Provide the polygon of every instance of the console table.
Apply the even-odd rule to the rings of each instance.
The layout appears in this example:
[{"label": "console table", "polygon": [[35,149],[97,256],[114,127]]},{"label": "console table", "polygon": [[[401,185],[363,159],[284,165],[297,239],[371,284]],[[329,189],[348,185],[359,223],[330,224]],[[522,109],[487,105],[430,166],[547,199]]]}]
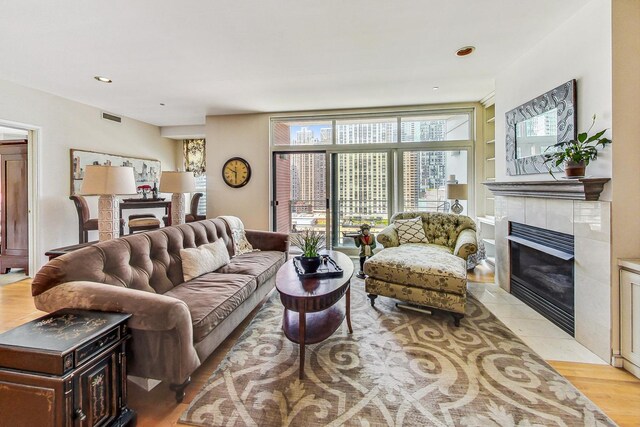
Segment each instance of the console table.
[{"label": "console table", "polygon": [[130,336],[126,322],[131,314],[64,309],[19,326],[0,335],[0,426],[125,426],[134,419],[135,413],[127,407],[126,343]]},{"label": "console table", "polygon": [[[132,200],[130,199],[128,200],[124,200],[119,203],[119,209],[120,219],[124,218],[123,211],[129,209],[140,209],[161,208],[165,208],[165,214],[168,219],[166,225],[169,226],[171,225],[171,201],[158,200],[150,199],[136,199]],[[120,236],[124,236],[124,224],[121,220],[120,227]]]}]

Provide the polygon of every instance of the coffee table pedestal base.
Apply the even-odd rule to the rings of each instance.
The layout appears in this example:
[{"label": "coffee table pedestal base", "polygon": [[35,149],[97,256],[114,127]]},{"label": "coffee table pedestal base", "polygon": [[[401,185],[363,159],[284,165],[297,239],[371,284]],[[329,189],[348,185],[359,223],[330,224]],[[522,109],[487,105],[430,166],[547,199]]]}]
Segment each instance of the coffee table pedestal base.
[{"label": "coffee table pedestal base", "polygon": [[350,286],[346,291],[346,306],[344,310],[338,303],[324,310],[312,312],[305,312],[304,307],[298,312],[285,308],[283,318],[283,330],[287,338],[291,341],[300,345],[300,357],[299,378],[304,379],[305,346],[308,344],[315,344],[323,341],[332,335],[340,326],[346,317],[349,333],[353,333],[350,317]]}]

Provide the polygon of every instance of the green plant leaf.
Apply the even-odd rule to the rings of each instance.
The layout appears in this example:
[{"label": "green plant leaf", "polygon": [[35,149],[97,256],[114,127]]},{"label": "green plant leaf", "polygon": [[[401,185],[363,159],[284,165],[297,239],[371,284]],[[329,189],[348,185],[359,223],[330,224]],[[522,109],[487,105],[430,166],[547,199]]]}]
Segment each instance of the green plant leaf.
[{"label": "green plant leaf", "polygon": [[606,129],[605,129],[593,135],[587,139],[586,143],[592,142],[601,138],[602,136],[606,131]]},{"label": "green plant leaf", "polygon": [[580,133],[578,136],[578,141],[582,143],[583,142],[587,139],[587,133]]}]

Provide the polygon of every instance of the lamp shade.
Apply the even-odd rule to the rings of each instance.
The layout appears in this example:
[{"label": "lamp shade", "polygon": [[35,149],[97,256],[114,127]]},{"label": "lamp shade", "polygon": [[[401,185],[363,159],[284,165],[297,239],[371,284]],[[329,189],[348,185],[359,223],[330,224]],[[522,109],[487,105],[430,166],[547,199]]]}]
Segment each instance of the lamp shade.
[{"label": "lamp shade", "polygon": [[170,193],[189,193],[195,191],[195,180],[193,172],[163,171],[160,178],[160,186],[159,188],[161,192]]},{"label": "lamp shade", "polygon": [[87,165],[86,168],[81,188],[80,193],[86,195],[113,195],[136,194],[137,190],[135,182],[134,171],[132,167],[91,165]]},{"label": "lamp shade", "polygon": [[447,198],[453,200],[453,199],[458,200],[467,200],[467,184],[447,184]]}]

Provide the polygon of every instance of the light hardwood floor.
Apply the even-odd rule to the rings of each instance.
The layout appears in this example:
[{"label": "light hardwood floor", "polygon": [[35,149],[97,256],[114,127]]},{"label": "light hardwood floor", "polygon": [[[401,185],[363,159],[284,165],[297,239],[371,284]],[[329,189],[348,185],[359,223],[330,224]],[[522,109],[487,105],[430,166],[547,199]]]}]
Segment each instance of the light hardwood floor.
[{"label": "light hardwood floor", "polygon": [[[640,426],[640,380],[623,370],[603,365],[548,361],[552,366],[570,381],[609,416],[621,426]],[[192,376],[193,383],[187,388],[185,400],[182,404],[176,404],[173,395],[166,384],[162,383],[150,392],[146,392],[129,382],[129,406],[138,412],[138,426],[171,426],[178,425],[177,420],[236,341],[260,306],[254,311]],[[30,292],[30,280],[26,280],[0,288],[0,333],[45,314],[35,308]],[[487,281],[486,272],[477,272],[471,280],[479,279]]]}]

